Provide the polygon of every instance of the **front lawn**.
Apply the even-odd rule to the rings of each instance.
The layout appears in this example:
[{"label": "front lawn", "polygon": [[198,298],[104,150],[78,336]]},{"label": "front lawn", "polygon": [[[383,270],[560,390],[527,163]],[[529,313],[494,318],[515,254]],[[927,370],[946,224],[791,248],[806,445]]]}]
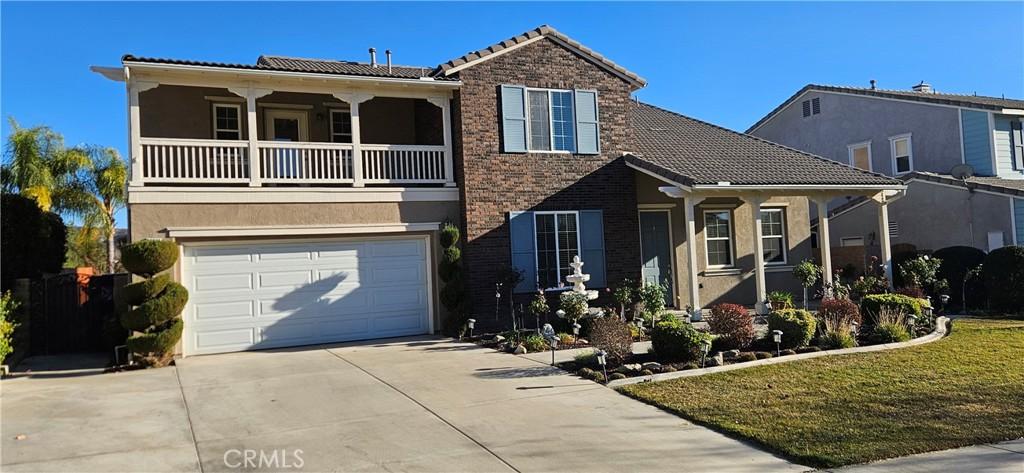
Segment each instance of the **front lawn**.
[{"label": "front lawn", "polygon": [[826,357],[668,381],[632,385],[621,388],[621,392],[729,434],[753,440],[794,460],[815,467],[831,467],[969,445],[1024,437],[1024,321],[968,319],[954,321],[951,334],[942,340],[915,347],[882,352]]}]

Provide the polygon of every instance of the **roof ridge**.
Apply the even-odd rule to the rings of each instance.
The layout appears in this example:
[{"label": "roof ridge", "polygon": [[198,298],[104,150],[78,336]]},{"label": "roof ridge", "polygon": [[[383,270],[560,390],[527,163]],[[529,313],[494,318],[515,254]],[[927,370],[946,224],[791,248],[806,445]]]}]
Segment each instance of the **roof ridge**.
[{"label": "roof ridge", "polygon": [[841,85],[819,84],[811,83],[807,85],[813,88],[819,87],[824,88],[833,88],[875,92],[905,94],[911,94],[916,93],[926,98],[929,94],[934,95],[942,95],[969,98],[979,98],[1001,100],[1024,101],[1024,98],[1000,97],[986,95],[946,92],[935,90],[931,92],[917,92],[913,90],[897,89],[890,89],[850,86],[846,85]]},{"label": "roof ridge", "polygon": [[[268,58],[305,61],[318,62],[333,62],[352,65],[360,65],[371,66],[370,62],[344,60],[342,59],[314,58],[294,56],[270,55],[261,55],[257,60],[258,61],[263,58]],[[400,67],[414,69],[432,70],[432,67],[428,66],[422,66],[395,64],[393,62],[392,67]],[[386,63],[379,63],[378,61],[377,65],[387,67]]]},{"label": "roof ridge", "polygon": [[840,166],[847,169],[852,169],[865,174],[877,177],[892,178],[883,174],[872,172],[831,160],[830,159],[787,146],[746,133],[737,131],[718,125],[698,119],[670,110],[649,103],[638,101],[639,104],[645,105],[688,120],[733,134],[752,139],[772,146],[801,154],[832,165]]}]

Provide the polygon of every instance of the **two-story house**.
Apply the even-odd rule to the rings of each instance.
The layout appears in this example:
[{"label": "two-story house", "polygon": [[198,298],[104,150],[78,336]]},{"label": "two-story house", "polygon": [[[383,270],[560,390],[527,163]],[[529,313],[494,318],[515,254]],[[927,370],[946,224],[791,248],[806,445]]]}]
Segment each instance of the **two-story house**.
[{"label": "two-story house", "polygon": [[[891,243],[909,245],[918,250],[935,250],[951,246],[971,246],[987,251],[1006,245],[1024,244],[1024,141],[1021,129],[1024,116],[1024,100],[943,93],[922,82],[908,90],[881,90],[873,84],[866,88],[807,85],[751,127],[747,133],[863,169],[897,177],[908,184],[907,195],[889,208]],[[832,201],[831,242],[834,247],[859,247],[869,254],[880,254],[878,233],[874,224],[875,214],[863,198]]]},{"label": "two-story house", "polygon": [[390,50],[384,61],[357,62],[262,56],[254,65],[124,56],[121,67],[93,69],[127,85],[131,167],[128,210],[131,239],[170,238],[180,244],[182,257],[173,274],[190,290],[181,352],[185,355],[431,333],[451,322],[438,303],[438,228],[447,220],[461,226],[465,279],[478,326],[504,324],[506,304],[495,301],[495,285],[507,268],[523,274],[515,296],[525,300],[541,289],[553,295],[562,290],[574,256],[581,257],[592,288],[607,288],[627,277],[668,284],[671,305],[695,310],[718,300],[746,304],[762,309],[768,289],[799,290],[791,275],[792,264],[810,258],[808,200],[850,195],[872,197],[884,222],[887,204],[906,188],[901,182],[637,102],[631,94],[646,84],[641,77],[546,25],[431,68],[392,65]]}]

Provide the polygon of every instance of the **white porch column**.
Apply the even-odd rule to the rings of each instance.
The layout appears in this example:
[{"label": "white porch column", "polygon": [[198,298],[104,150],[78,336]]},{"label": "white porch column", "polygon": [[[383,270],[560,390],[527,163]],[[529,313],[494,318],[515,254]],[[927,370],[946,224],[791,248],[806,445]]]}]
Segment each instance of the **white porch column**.
[{"label": "white porch column", "polygon": [[431,97],[426,100],[442,109],[443,133],[443,142],[445,149],[444,166],[445,180],[446,178],[445,187],[455,187],[451,130],[451,118],[450,101],[448,97]]},{"label": "white porch column", "polygon": [[892,259],[891,242],[889,230],[888,209],[887,210],[888,203],[884,191],[872,197],[879,205],[878,212],[878,228],[879,242],[881,249],[881,261],[883,265],[885,274],[890,288],[893,286],[893,276]]},{"label": "white porch column", "polygon": [[229,91],[235,94],[246,98],[246,113],[247,117],[249,166],[249,185],[255,187],[261,185],[261,172],[260,163],[261,159],[258,144],[258,130],[257,107],[256,100],[273,92],[273,90],[250,88],[243,89],[229,88]]},{"label": "white porch column", "polygon": [[363,93],[334,93],[335,97],[349,104],[351,126],[353,187],[364,187],[363,161],[361,151],[360,120],[360,104],[373,98],[373,94]]},{"label": "white porch column", "polygon": [[686,225],[686,248],[688,260],[688,267],[690,302],[695,320],[701,320],[701,306],[699,292],[699,286],[697,256],[696,241],[696,227],[695,214],[696,206],[705,199],[705,197],[691,194],[686,194],[684,198]]},{"label": "white porch column", "polygon": [[766,198],[760,195],[742,197],[744,201],[751,206],[752,218],[752,233],[754,241],[754,265],[756,296],[755,309],[758,314],[764,315],[768,312],[765,302],[767,299],[767,295],[765,279],[765,270],[761,207]]},{"label": "white porch column", "polygon": [[141,186],[143,183],[144,172],[143,161],[143,152],[141,143],[140,106],[140,93],[156,87],[160,84],[155,82],[135,81],[129,81],[127,86],[128,92],[129,138],[130,173],[129,180],[129,185],[134,186]]},{"label": "white porch column", "polygon": [[832,275],[831,252],[829,230],[829,226],[828,205],[830,198],[826,196],[821,196],[813,199],[817,207],[818,217],[818,240],[821,253],[822,269],[822,280],[826,287],[830,286],[832,282]]}]

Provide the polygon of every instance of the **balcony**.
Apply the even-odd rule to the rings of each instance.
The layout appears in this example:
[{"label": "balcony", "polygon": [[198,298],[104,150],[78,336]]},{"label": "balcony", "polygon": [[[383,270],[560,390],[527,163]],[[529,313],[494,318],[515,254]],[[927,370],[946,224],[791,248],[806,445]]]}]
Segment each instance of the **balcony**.
[{"label": "balcony", "polygon": [[318,94],[274,91],[267,89],[223,89],[162,84],[145,90],[131,89],[132,170],[129,186],[274,187],[454,186],[451,145],[450,106],[447,97],[380,97],[367,93]]}]

